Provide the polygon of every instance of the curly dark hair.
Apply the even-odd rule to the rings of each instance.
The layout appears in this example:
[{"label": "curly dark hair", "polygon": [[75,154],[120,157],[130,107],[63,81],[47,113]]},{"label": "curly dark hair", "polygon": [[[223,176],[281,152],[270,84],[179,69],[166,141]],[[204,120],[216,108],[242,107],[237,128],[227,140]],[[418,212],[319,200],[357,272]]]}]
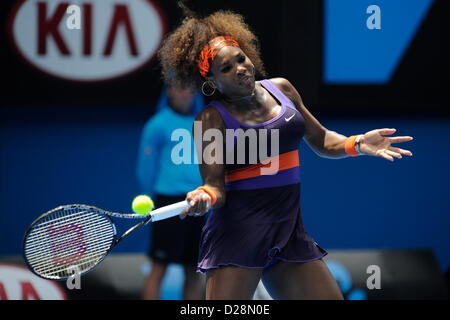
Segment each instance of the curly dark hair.
[{"label": "curly dark hair", "polygon": [[258,39],[245,22],[242,15],[229,11],[217,11],[204,18],[199,17],[182,3],[177,3],[183,11],[184,18],[179,26],[165,38],[158,52],[158,57],[161,63],[163,80],[167,83],[174,81],[181,85],[192,85],[193,83],[199,88],[204,80],[199,73],[198,64],[200,52],[209,41],[218,36],[230,36],[238,42],[242,50],[249,58],[255,66],[256,73],[256,77],[261,77],[266,76],[262,60],[260,56],[260,48]]}]

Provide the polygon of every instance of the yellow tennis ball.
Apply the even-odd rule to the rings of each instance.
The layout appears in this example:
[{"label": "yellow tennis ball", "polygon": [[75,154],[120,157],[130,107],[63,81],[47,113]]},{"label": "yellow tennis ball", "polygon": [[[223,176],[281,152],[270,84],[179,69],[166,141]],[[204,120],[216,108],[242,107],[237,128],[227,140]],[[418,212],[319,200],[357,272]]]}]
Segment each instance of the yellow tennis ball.
[{"label": "yellow tennis ball", "polygon": [[148,215],[154,208],[154,204],[152,200],[149,196],[145,195],[140,195],[136,197],[135,197],[132,203],[132,209],[136,214],[143,215]]}]

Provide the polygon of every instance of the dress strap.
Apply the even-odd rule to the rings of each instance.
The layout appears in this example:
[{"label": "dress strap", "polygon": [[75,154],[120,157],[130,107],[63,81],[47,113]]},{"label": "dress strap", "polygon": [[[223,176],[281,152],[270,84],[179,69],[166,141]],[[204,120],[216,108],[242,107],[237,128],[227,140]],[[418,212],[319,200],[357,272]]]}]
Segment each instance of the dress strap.
[{"label": "dress strap", "polygon": [[260,81],[261,85],[267,90],[274,96],[278,99],[280,103],[285,105],[290,108],[296,110],[296,109],[291,100],[270,80],[266,79]]}]

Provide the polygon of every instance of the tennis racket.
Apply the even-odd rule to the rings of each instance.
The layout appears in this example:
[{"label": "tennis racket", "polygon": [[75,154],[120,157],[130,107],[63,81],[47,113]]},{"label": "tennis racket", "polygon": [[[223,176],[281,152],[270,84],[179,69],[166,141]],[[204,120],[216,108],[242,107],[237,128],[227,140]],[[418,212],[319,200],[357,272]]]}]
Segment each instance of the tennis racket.
[{"label": "tennis racket", "polygon": [[[54,280],[66,280],[75,273],[81,275],[90,271],[103,261],[112,250],[116,246],[132,232],[148,223],[170,218],[180,214],[189,204],[185,201],[162,207],[152,211],[149,215],[144,216],[136,214],[126,214],[110,212],[91,206],[75,204],[61,206],[45,213],[39,217],[28,227],[23,240],[23,253],[25,262],[34,273],[42,278]],[[118,238],[115,223],[112,218],[145,219],[129,229]]]}]

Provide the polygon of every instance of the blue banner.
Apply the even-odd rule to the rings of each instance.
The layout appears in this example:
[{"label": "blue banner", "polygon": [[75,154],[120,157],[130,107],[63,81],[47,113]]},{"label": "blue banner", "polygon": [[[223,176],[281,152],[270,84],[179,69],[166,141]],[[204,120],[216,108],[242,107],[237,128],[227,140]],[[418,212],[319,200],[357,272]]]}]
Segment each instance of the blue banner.
[{"label": "blue banner", "polygon": [[323,62],[324,68],[323,79],[326,84],[384,84],[388,82],[413,39],[431,6],[434,0],[324,0],[324,47]]}]

